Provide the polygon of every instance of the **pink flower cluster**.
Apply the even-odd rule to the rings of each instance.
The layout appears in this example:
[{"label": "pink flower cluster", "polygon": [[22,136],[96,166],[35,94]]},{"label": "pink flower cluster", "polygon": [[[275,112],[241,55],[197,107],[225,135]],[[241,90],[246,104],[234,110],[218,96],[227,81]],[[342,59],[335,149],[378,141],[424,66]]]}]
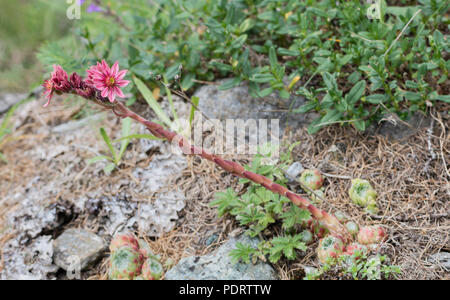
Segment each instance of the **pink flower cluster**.
[{"label": "pink flower cluster", "polygon": [[118,61],[110,68],[104,60],[91,67],[87,70],[87,79],[83,80],[77,73],[74,73],[69,77],[67,73],[61,66],[57,65],[53,67],[54,69],[49,80],[45,80],[43,85],[45,89],[44,94],[47,99],[47,103],[43,106],[45,107],[49,105],[54,93],[60,94],[65,93],[74,93],[88,99],[95,97],[107,98],[112,103],[116,102],[116,97],[124,98],[125,97],[121,89],[129,84],[131,82],[123,79],[128,71],[126,70],[119,70]]}]

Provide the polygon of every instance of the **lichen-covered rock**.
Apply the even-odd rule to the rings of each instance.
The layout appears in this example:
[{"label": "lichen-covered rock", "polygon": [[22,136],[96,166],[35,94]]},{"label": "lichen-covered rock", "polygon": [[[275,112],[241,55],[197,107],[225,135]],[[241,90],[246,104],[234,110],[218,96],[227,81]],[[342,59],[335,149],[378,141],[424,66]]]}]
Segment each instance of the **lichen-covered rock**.
[{"label": "lichen-covered rock", "polygon": [[276,280],[277,276],[273,268],[268,263],[258,262],[257,264],[233,263],[229,254],[230,251],[236,248],[236,243],[250,244],[253,247],[257,247],[259,240],[255,238],[252,239],[245,235],[236,238],[232,238],[211,254],[203,256],[192,256],[184,258],[174,267],[165,274],[165,279],[170,280]]},{"label": "lichen-covered rock", "polygon": [[51,232],[55,230],[72,219],[76,213],[76,210],[72,204],[66,201],[59,201],[46,206],[42,205],[39,200],[34,197],[40,194],[31,186],[30,188],[26,193],[34,196],[30,197],[26,197],[26,195],[18,195],[19,198],[25,197],[18,209],[11,212],[8,216],[8,221],[9,227],[18,232],[19,232],[19,241],[24,244],[37,237],[39,234]]},{"label": "lichen-covered rock", "polygon": [[84,229],[76,229],[70,228],[63,233],[53,242],[54,250],[54,254],[53,256],[55,264],[65,270],[68,270],[74,267],[74,262],[78,263],[81,271],[97,260],[102,254],[106,248],[106,246],[102,238]]},{"label": "lichen-covered rock", "polygon": [[53,264],[53,249],[51,236],[47,236],[39,236],[26,246],[22,245],[19,236],[8,241],[3,247],[2,259],[3,263],[3,268],[0,272],[0,280],[40,280],[55,279],[55,273],[59,270],[57,266]]},{"label": "lichen-covered rock", "polygon": [[185,205],[185,194],[178,190],[174,190],[166,193],[159,194],[153,203],[147,203],[141,204],[136,216],[138,228],[139,230],[149,236],[160,236],[163,232],[168,232],[174,228],[175,222],[178,218],[178,214],[177,213],[183,209]]}]

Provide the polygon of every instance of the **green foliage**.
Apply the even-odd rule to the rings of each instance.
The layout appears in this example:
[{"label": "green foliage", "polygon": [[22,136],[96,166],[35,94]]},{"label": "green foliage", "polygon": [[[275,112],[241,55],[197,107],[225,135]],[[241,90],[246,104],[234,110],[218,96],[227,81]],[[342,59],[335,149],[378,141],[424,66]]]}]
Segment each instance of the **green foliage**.
[{"label": "green foliage", "polygon": [[271,240],[271,244],[274,246],[270,250],[270,255],[269,260],[275,264],[283,255],[288,259],[292,260],[297,257],[296,253],[296,249],[303,251],[307,250],[306,249],[306,245],[302,242],[303,237],[301,233],[293,236],[288,235],[283,237],[276,237]]},{"label": "green foliage", "polygon": [[[237,261],[241,260],[247,263],[254,262],[258,259],[265,260],[267,256],[270,261],[275,263],[280,260],[283,256],[290,260],[295,259],[297,250],[306,251],[306,243],[310,243],[310,236],[304,232],[296,233],[295,225],[300,225],[311,218],[310,213],[291,204],[290,200],[274,193],[246,179],[241,179],[241,183],[248,184],[246,192],[240,196],[230,188],[223,192],[217,192],[214,199],[209,205],[217,207],[219,216],[227,214],[233,215],[240,224],[248,229],[247,234],[253,237],[259,235],[271,226],[277,222],[281,222],[284,230],[280,236],[275,236],[268,241],[261,241],[257,249],[247,245],[238,244],[236,249],[231,253],[233,260]],[[281,170],[287,164],[291,162],[291,152],[296,144],[289,146],[286,152],[280,155],[281,160],[280,165],[266,165],[262,163],[267,159],[272,157],[260,154],[256,154],[250,166],[246,166],[247,169],[272,179],[279,184],[284,184],[287,182]],[[274,155],[274,148],[270,152],[271,147],[267,146],[259,151]]]},{"label": "green foliage", "polygon": [[71,23],[65,16],[66,5],[65,1],[42,0],[24,1],[20,1],[0,0],[0,90],[12,92],[28,92],[34,84],[41,81],[42,75],[42,67],[35,57],[35,52],[44,41],[51,40],[56,40],[62,37],[68,30]]},{"label": "green foliage", "polygon": [[322,265],[320,269],[310,273],[307,273],[304,279],[307,280],[315,280],[320,278],[328,272],[332,271],[339,272],[352,279],[357,280],[359,279],[374,280],[397,278],[397,275],[401,273],[401,268],[398,266],[388,264],[387,257],[379,254],[369,256],[366,250],[358,250],[351,255],[343,255],[338,258],[337,265],[326,264]]},{"label": "green foliage", "polygon": [[[181,89],[188,90],[195,86],[198,80],[212,81],[221,78],[227,78],[219,89],[229,89],[244,81],[249,84],[250,92],[254,97],[264,97],[276,91],[283,99],[295,94],[306,96],[308,102],[293,112],[317,111],[320,115],[308,128],[313,133],[330,124],[351,125],[363,132],[371,123],[381,120],[386,113],[396,113],[402,118],[406,118],[412,113],[440,101],[449,102],[450,98],[445,93],[445,86],[448,82],[449,61],[446,57],[450,45],[444,33],[449,24],[448,11],[450,4],[447,0],[423,0],[409,7],[411,1],[401,1],[401,7],[386,6],[383,0],[380,9],[381,19],[368,19],[367,14],[368,5],[363,1],[325,1],[238,0],[220,1],[156,0],[149,6],[146,0],[108,2],[114,16],[101,13],[84,14],[76,33],[85,47],[75,55],[66,55],[67,62],[63,66],[72,66],[74,71],[102,58],[112,62],[118,60],[122,68],[128,68],[131,74],[154,88],[156,82],[150,82],[151,74],[161,74],[167,83],[174,79],[182,65]],[[41,53],[41,59],[54,54],[59,52],[58,48],[47,46]],[[129,91],[137,94],[135,87],[129,87]],[[69,62],[78,58],[78,66]],[[299,77],[301,82],[294,86]]]}]

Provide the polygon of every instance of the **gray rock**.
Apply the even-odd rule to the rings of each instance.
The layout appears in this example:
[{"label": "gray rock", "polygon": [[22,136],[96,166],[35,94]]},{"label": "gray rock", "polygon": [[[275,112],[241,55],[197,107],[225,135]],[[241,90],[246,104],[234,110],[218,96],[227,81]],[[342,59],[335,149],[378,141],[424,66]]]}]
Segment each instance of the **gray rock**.
[{"label": "gray rock", "polygon": [[90,264],[96,261],[101,255],[106,248],[105,242],[98,236],[88,231],[81,229],[71,229],[73,228],[67,230],[56,239],[53,244],[54,250],[53,260],[55,264],[65,270],[73,269],[79,267],[73,265],[79,263],[80,270],[85,269]]},{"label": "gray rock", "polygon": [[205,85],[196,90],[194,96],[199,97],[199,110],[203,112],[209,118],[222,120],[231,119],[240,119],[244,120],[255,119],[280,119],[279,123],[280,129],[284,130],[286,123],[293,128],[298,128],[308,124],[315,118],[315,114],[288,114],[285,110],[290,107],[293,101],[292,109],[297,108],[305,102],[304,98],[300,96],[293,96],[289,99],[285,100],[281,98],[275,93],[268,96],[263,99],[254,98],[249,94],[248,85],[242,84],[231,89],[222,91],[218,90],[218,85]]},{"label": "gray rock", "polygon": [[95,114],[79,120],[70,121],[66,123],[61,124],[53,128],[52,131],[56,133],[64,133],[74,131],[83,127],[90,124],[100,120],[105,117],[105,113],[101,113],[99,114]]},{"label": "gray rock", "polygon": [[430,126],[431,119],[421,113],[417,112],[411,116],[410,119],[403,122],[396,120],[385,121],[377,128],[374,126],[369,127],[367,131],[368,134],[379,134],[387,138],[392,141],[401,141],[407,139],[413,135],[419,130],[423,129]]},{"label": "gray rock", "polygon": [[303,172],[304,168],[300,162],[294,162],[294,163],[290,165],[286,171],[286,174],[288,178],[292,181],[296,180],[299,175]]},{"label": "gray rock", "polygon": [[442,267],[448,271],[450,272],[450,253],[448,252],[439,252],[434,254],[429,257],[429,261],[434,264]]},{"label": "gray rock", "polygon": [[9,108],[13,106],[13,105],[26,98],[27,96],[27,94],[14,94],[10,93],[12,94],[6,94],[0,95],[0,114],[1,114],[9,110]]},{"label": "gray rock", "polygon": [[164,277],[168,280],[273,280],[278,279],[274,270],[268,263],[258,262],[257,264],[233,263],[229,254],[231,250],[235,249],[238,242],[256,247],[259,242],[257,238],[250,238],[244,234],[237,238],[232,238],[211,254],[204,256],[193,256],[184,258],[173,268],[168,271]]}]

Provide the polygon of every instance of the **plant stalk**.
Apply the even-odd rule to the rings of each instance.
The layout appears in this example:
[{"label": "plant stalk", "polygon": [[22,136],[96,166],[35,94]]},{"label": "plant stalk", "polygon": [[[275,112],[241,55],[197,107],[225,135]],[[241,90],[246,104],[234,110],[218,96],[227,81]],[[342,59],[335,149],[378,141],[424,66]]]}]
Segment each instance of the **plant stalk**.
[{"label": "plant stalk", "polygon": [[303,197],[272,181],[267,177],[248,171],[240,164],[229,160],[226,160],[214,154],[210,153],[203,148],[192,145],[186,138],[174,132],[167,130],[162,126],[156,123],[149,121],[130,110],[122,103],[118,101],[111,105],[104,105],[105,102],[101,103],[94,101],[106,108],[112,109],[115,114],[121,118],[129,117],[142,124],[156,137],[163,139],[175,144],[181,148],[184,154],[189,155],[198,155],[203,158],[213,162],[226,171],[236,176],[248,179],[258,184],[275,193],[288,198],[297,206],[310,212],[312,217],[323,224],[329,230],[330,234],[340,239],[346,244],[351,242],[352,238],[345,226],[340,223],[336,217],[316,207]]}]

